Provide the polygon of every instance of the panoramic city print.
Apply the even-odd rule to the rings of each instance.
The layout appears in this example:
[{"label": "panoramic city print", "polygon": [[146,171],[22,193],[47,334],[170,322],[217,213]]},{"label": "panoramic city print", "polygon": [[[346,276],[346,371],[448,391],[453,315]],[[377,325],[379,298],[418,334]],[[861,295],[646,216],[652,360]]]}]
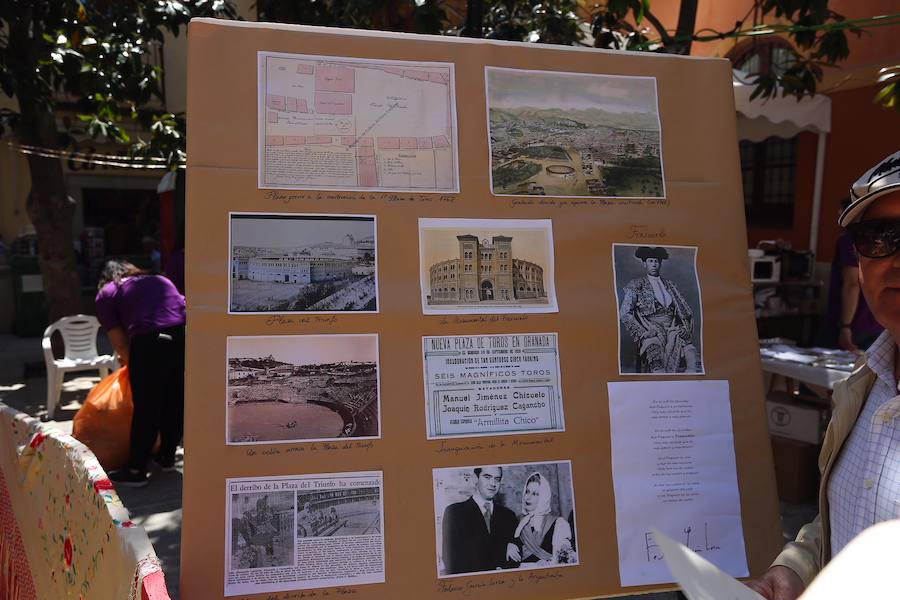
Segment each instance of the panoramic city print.
[{"label": "panoramic city print", "polygon": [[496,195],[543,195],[563,197],[665,197],[661,148],[661,130],[657,105],[656,82],[654,78],[494,68],[486,68],[492,191]]},{"label": "panoramic city print", "polygon": [[377,312],[376,229],[374,216],[358,215],[283,214],[231,213],[231,258],[229,312],[234,313],[301,312]]}]

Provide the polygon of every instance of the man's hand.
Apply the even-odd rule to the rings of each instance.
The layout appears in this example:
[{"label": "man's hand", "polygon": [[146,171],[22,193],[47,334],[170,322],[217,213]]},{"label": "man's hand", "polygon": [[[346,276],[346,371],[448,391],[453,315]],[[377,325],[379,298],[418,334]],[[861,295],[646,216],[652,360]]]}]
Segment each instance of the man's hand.
[{"label": "man's hand", "polygon": [[521,562],[521,555],[518,546],[515,544],[510,542],[507,546],[506,559],[513,562]]},{"label": "man's hand", "polygon": [[773,566],[760,578],[747,581],[746,585],[768,600],[794,600],[799,597],[805,588],[803,581],[793,570],[783,566]]}]

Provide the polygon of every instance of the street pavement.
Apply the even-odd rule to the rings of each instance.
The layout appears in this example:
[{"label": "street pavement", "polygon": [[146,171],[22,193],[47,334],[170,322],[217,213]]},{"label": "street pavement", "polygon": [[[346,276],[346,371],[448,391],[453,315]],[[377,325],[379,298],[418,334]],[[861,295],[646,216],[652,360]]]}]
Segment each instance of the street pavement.
[{"label": "street pavement", "polygon": [[[73,417],[91,389],[99,380],[99,375],[76,373],[68,376],[63,386],[62,398],[52,419],[48,418],[46,411],[46,370],[41,345],[41,338],[21,338],[9,335],[0,335],[0,401],[18,410],[40,419],[62,431],[71,433]],[[173,600],[179,599],[180,547],[182,512],[182,486],[184,461],[180,458],[175,472],[163,473],[156,470],[148,486],[141,488],[117,488],[119,495],[135,523],[144,527],[162,565],[168,590]],[[674,592],[640,595],[641,600],[676,600],[681,596]],[[113,353],[105,337],[101,335],[98,342],[99,353]]]}]

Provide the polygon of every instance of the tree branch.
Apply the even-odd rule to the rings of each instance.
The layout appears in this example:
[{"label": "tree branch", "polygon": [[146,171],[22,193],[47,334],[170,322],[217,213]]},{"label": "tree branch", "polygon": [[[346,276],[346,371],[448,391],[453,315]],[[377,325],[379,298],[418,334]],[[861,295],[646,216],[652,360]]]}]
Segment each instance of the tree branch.
[{"label": "tree branch", "polygon": [[647,10],[644,14],[644,17],[652,24],[659,34],[663,45],[670,45],[673,41],[673,39],[666,29],[664,25],[651,11]]}]

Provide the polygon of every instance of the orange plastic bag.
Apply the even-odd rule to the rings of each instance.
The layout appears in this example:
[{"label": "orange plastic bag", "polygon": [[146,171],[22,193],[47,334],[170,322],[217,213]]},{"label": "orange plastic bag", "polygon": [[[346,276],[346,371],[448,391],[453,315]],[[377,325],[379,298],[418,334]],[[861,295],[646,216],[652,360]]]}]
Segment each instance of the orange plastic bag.
[{"label": "orange plastic bag", "polygon": [[73,436],[91,449],[103,467],[107,471],[124,466],[127,462],[129,454],[130,432],[133,408],[128,370],[127,366],[119,369],[103,379],[92,389],[83,405],[77,412],[73,420]]}]

